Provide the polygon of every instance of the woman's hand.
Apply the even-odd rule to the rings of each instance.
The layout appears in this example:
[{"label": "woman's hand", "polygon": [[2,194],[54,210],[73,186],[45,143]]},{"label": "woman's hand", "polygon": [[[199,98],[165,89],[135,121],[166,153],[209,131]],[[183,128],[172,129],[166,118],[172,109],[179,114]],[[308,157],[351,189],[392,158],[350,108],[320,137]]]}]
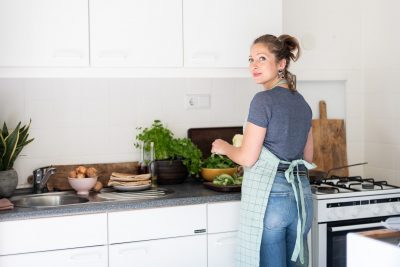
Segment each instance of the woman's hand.
[{"label": "woman's hand", "polygon": [[232,145],[225,141],[221,139],[217,139],[212,143],[212,147],[211,152],[214,153],[222,155],[226,155],[228,150],[229,146],[233,146]]}]

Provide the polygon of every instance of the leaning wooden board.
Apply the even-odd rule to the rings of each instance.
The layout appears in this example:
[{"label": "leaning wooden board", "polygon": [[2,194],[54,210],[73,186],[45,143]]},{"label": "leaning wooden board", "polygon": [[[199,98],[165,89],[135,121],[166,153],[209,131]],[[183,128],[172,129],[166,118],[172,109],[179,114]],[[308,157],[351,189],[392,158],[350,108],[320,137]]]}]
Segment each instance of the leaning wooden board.
[{"label": "leaning wooden board", "polygon": [[[50,177],[47,184],[49,191],[60,190],[68,190],[72,189],[68,181],[68,173],[72,170],[79,166],[92,167],[96,168],[98,171],[98,180],[102,183],[103,187],[106,187],[109,179],[112,172],[130,173],[137,174],[138,172],[138,161],[133,162],[111,163],[102,163],[86,164],[64,165],[53,165],[56,169],[56,173]],[[28,182],[32,184],[32,176],[28,176]]]},{"label": "leaning wooden board", "polygon": [[192,128],[188,129],[188,138],[202,151],[203,158],[208,158],[211,154],[211,150],[212,142],[216,139],[222,139],[232,144],[232,139],[235,134],[242,134],[243,128],[242,126],[232,126],[230,127],[218,127],[196,128]]},{"label": "leaning wooden board", "polygon": [[[312,127],[314,146],[314,162],[317,166],[317,170],[327,171],[333,168],[347,165],[346,133],[344,120],[340,119],[327,119],[327,110],[325,101],[320,101],[319,106],[320,118],[312,120]],[[329,176],[332,174],[342,176],[348,176],[348,168],[331,171]]]}]

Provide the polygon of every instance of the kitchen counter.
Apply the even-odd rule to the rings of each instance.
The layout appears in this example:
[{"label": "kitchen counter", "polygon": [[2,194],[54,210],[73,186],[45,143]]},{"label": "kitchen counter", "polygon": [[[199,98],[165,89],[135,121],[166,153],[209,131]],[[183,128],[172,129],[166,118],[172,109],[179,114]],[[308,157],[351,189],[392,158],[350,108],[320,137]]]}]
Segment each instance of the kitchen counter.
[{"label": "kitchen counter", "polygon": [[164,197],[155,199],[133,200],[113,200],[98,202],[90,202],[78,204],[47,208],[26,208],[16,207],[12,210],[4,211],[0,211],[0,221],[23,220],[37,218],[86,214],[108,212],[126,210],[176,206],[208,203],[224,201],[231,201],[240,200],[240,193],[236,192],[224,193],[218,192],[205,188],[201,182],[193,179],[188,179],[187,181],[181,184],[171,185],[160,185],[159,188],[165,188],[173,191],[174,192]]}]

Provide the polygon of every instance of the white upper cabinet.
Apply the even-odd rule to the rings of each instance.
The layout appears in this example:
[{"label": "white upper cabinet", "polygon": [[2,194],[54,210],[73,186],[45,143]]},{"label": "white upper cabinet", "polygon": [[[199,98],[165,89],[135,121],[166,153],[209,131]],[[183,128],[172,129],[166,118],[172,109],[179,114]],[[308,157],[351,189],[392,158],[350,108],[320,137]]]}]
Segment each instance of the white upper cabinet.
[{"label": "white upper cabinet", "polygon": [[184,63],[185,67],[247,67],[249,51],[252,41],[257,37],[264,34],[281,34],[282,28],[282,0],[183,0]]},{"label": "white upper cabinet", "polygon": [[90,0],[90,28],[91,66],[98,66],[144,67],[182,67],[183,63],[182,46],[182,5],[181,0],[117,0],[113,1],[105,0]]},{"label": "white upper cabinet", "polygon": [[87,21],[88,15],[88,0],[0,0],[0,67],[26,67],[37,66],[41,67],[74,66],[88,66],[89,62],[89,54],[88,25]]}]

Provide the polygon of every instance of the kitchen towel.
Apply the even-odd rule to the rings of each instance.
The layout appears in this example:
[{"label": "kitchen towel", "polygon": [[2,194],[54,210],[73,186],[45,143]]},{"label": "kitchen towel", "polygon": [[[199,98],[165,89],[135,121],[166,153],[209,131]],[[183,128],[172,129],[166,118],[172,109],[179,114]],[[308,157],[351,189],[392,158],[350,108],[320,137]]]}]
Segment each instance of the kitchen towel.
[{"label": "kitchen towel", "polygon": [[14,204],[7,199],[6,198],[2,198],[1,200],[0,198],[0,210],[5,210],[12,209],[14,208]]}]

